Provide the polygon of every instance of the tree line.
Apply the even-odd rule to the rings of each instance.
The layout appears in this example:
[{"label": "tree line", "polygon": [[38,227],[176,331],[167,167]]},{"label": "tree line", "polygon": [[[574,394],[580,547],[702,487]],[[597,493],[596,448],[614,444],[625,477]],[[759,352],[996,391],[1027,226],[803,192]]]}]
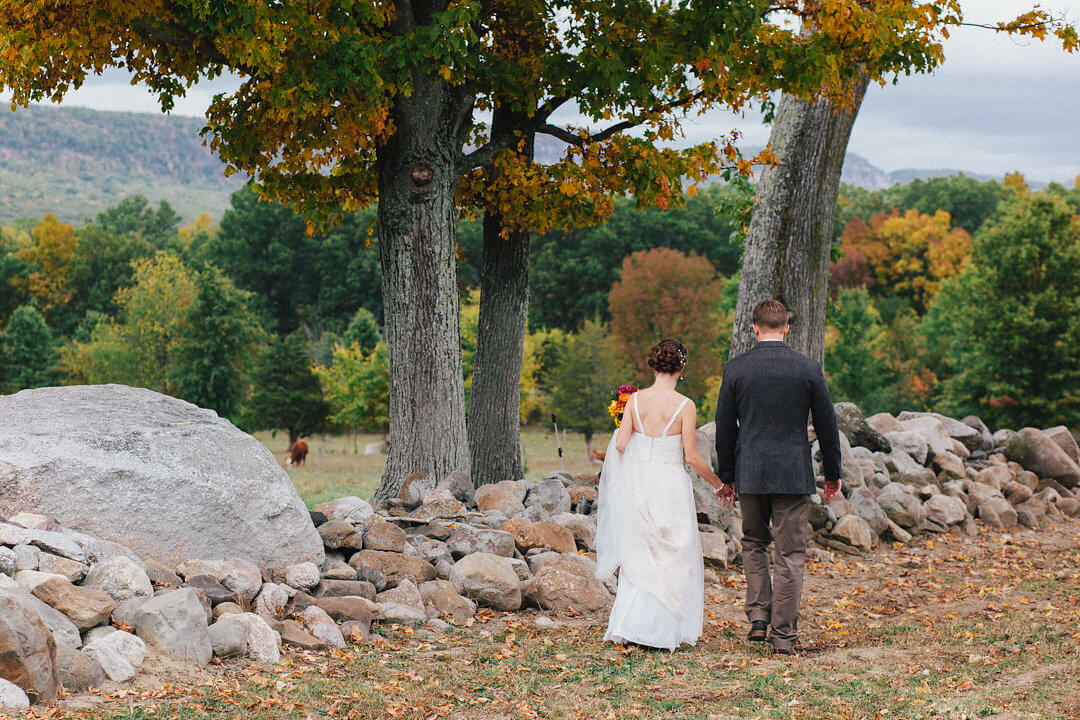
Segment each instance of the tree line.
[{"label": "tree line", "polygon": [[[248,429],[285,429],[292,439],[318,430],[382,432],[389,430],[389,358],[384,336],[377,249],[371,245],[371,213],[359,210],[328,233],[310,235],[302,218],[282,204],[262,202],[244,187],[216,228],[205,217],[184,227],[165,201],[154,209],[141,197],[128,198],[78,229],[49,216],[4,227],[0,233],[0,282],[6,288],[0,314],[0,390],[7,392],[49,384],[115,382],[151,388],[213,409]],[[1080,383],[1078,228],[1080,189],[1055,185],[1032,193],[1019,175],[984,183],[962,175],[914,182],[875,192],[845,185],[840,191],[833,242],[824,365],[836,399],[857,402],[866,412],[935,409],[1010,425],[1075,422]],[[551,413],[589,439],[610,427],[605,399],[616,384],[647,382],[646,350],[661,334],[682,337],[692,357],[681,389],[698,403],[702,422],[708,419],[731,341],[747,207],[754,188],[739,180],[707,187],[675,209],[639,208],[631,198],[619,200],[608,224],[538,235],[530,247],[530,307],[520,376],[519,425],[546,422]],[[481,224],[462,220],[458,232],[461,376],[470,412],[479,331]]]}]

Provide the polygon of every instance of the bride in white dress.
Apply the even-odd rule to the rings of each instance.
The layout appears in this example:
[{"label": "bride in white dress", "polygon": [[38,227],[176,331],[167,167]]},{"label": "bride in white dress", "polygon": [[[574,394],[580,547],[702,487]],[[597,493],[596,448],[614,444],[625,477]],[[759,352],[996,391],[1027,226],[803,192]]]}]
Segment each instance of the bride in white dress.
[{"label": "bride in white dress", "polygon": [[685,463],[717,489],[723,484],[698,452],[695,431],[696,411],[693,403],[674,389],[686,365],[686,349],[679,340],[663,339],[650,352],[649,365],[655,372],[655,384],[634,394],[627,403],[621,425],[610,442],[601,474],[598,502],[597,577],[610,578],[618,568],[618,588],[604,640],[673,650],[684,643],[693,645],[701,634],[704,608],[703,561],[691,480]]}]

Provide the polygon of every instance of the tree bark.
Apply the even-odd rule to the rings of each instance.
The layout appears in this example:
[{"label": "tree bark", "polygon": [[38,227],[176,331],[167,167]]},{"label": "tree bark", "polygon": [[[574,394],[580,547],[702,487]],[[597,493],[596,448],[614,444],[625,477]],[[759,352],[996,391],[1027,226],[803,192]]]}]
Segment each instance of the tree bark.
[{"label": "tree bark", "polygon": [[390,114],[396,130],[377,155],[379,182],[378,224],[385,322],[384,329],[390,368],[389,449],[385,472],[374,497],[380,501],[397,495],[404,478],[413,473],[426,473],[437,482],[454,470],[469,471],[459,330],[459,306],[456,269],[455,224],[456,159],[463,142],[463,128],[471,112],[471,102],[437,79],[416,77],[412,95],[398,98]]},{"label": "tree bark", "polygon": [[853,125],[870,79],[865,75],[853,81],[853,104],[841,106],[824,95],[810,102],[785,95],[778,106],[771,131],[770,146],[782,164],[766,168],[761,177],[745,245],[730,357],[734,357],[753,347],[755,340],[751,325],[752,312],[757,302],[774,297],[784,303],[793,315],[788,343],[795,349],[823,362],[829,262],[835,209],[843,163]]},{"label": "tree bark", "polygon": [[[524,477],[520,446],[520,387],[527,319],[530,233],[515,231],[505,233],[501,217],[494,211],[488,211],[484,218],[484,240],[477,344],[468,418],[468,433],[472,464],[472,478],[475,486],[507,480],[518,480]],[[526,117],[499,107],[493,115],[492,135],[498,135],[506,129],[524,125]],[[535,134],[528,133],[518,151],[528,162],[533,160]]]}]

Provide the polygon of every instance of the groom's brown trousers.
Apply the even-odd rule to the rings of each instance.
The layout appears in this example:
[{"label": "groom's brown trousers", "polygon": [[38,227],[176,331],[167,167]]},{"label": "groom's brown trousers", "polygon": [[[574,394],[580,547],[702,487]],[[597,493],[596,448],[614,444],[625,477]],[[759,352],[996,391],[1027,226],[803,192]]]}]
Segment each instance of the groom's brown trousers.
[{"label": "groom's brown trousers", "polygon": [[[750,622],[764,621],[770,624],[772,645],[780,649],[792,649],[798,638],[798,622],[804,575],[806,531],[808,521],[809,495],[769,494],[740,494],[743,528],[743,562],[747,585],[745,611]],[[771,541],[775,545],[774,574],[770,578],[770,561],[768,547]]]}]

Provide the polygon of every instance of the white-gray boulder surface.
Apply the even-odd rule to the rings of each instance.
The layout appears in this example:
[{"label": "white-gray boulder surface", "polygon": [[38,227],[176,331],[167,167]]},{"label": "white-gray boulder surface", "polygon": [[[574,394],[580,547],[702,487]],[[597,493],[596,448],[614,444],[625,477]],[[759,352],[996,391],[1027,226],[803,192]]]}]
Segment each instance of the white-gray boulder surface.
[{"label": "white-gray boulder surface", "polygon": [[194,660],[202,664],[208,663],[212,656],[212,650],[206,612],[194,589],[185,588],[156,597],[144,603],[134,614],[134,625],[136,634],[150,645],[173,658]]},{"label": "white-gray boulder surface", "polygon": [[[35,388],[0,398],[0,508],[0,516],[27,510],[44,513],[79,531],[125,544],[141,555],[162,560],[196,557],[211,559],[246,557],[267,568],[307,561],[323,563],[323,544],[288,476],[265,446],[210,410],[145,389],[116,385]],[[82,562],[84,553],[73,541],[55,533],[31,532],[31,542],[48,551]]]}]

